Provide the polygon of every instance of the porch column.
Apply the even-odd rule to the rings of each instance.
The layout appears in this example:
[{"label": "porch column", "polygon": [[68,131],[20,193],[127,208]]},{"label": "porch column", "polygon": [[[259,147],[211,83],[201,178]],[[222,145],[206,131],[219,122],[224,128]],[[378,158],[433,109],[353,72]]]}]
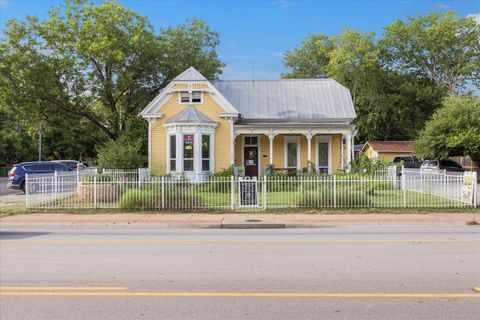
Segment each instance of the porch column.
[{"label": "porch column", "polygon": [[230,134],[231,138],[230,147],[230,165],[233,166],[234,166],[235,158],[235,138],[234,123],[234,119],[230,119],[229,121],[231,126]]},{"label": "porch column", "polygon": [[352,129],[352,134],[351,141],[352,145],[351,150],[352,155],[351,156],[351,161],[354,161],[355,155],[354,150],[355,152],[354,147],[354,139],[358,131],[355,128],[353,131]]},{"label": "porch column", "polygon": [[269,139],[269,164],[272,165],[273,163],[273,141],[276,134],[272,132],[271,132],[267,134],[267,135]]},{"label": "porch column", "polygon": [[310,164],[311,162],[311,141],[313,137],[313,134],[310,132],[304,134],[307,139],[307,159]]},{"label": "porch column", "polygon": [[[151,139],[152,125],[153,121],[152,118],[148,118],[148,168],[151,173],[152,163],[152,156],[151,158],[152,152],[152,146]],[[167,157],[168,157],[169,149],[167,146]],[[168,133],[167,134],[167,143],[169,139]],[[167,165],[168,163],[168,158],[167,159]]]},{"label": "porch column", "polygon": [[347,172],[350,172],[351,168],[352,154],[352,135],[351,133],[347,133],[346,135],[346,139],[347,151],[346,149],[347,155]]}]

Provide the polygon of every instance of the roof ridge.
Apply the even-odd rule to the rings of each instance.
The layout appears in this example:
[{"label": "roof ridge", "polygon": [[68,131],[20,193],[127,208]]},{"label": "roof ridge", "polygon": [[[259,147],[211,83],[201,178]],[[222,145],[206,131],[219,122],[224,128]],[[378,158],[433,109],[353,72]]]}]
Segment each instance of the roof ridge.
[{"label": "roof ridge", "polygon": [[251,80],[246,79],[240,80],[239,79],[233,80],[224,80],[220,79],[212,80],[212,82],[283,82],[283,81],[287,82],[292,81],[292,82],[299,81],[336,81],[332,78],[305,78],[303,79],[259,79]]}]

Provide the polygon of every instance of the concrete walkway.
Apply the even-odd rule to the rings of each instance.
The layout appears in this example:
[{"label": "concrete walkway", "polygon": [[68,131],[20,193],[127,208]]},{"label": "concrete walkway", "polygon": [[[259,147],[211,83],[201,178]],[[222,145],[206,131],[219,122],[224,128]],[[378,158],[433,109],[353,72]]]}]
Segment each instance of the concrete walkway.
[{"label": "concrete walkway", "polygon": [[[57,214],[30,214],[5,217],[0,219],[0,227],[25,226],[39,226],[108,227],[166,228],[309,228],[335,226],[354,226],[363,225],[367,226],[386,225],[465,225],[467,221],[471,221],[475,216],[471,213],[433,213],[429,214],[304,214],[97,214],[93,215]],[[476,221],[480,223],[480,216],[476,215]]]}]

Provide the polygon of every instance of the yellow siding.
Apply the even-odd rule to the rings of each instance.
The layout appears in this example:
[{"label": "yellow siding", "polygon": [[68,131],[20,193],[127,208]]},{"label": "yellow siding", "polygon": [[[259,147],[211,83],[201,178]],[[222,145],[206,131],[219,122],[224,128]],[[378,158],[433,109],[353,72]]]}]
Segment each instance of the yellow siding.
[{"label": "yellow siding", "polygon": [[372,159],[376,156],[374,156],[374,151],[368,143],[363,150],[362,153],[362,154],[366,155],[368,158]]},{"label": "yellow siding", "polygon": [[405,156],[409,155],[413,155],[413,153],[401,153],[383,152],[379,152],[379,157],[381,160],[390,161],[390,162],[393,161],[394,157],[401,155]]},{"label": "yellow siding", "polygon": [[[187,105],[179,104],[178,93],[174,93],[166,103],[160,108],[159,112],[164,116],[153,123],[151,135],[152,141],[151,146],[152,172],[155,174],[165,174],[167,166],[166,133],[166,129],[163,125],[165,121],[174,116],[186,108]],[[204,93],[204,99],[203,104],[195,104],[195,107],[213,120],[219,122],[215,130],[215,134],[214,167],[216,172],[220,171],[229,167],[230,163],[230,123],[218,115],[225,111],[210,97],[208,93]]]},{"label": "yellow siding", "polygon": [[[403,155],[413,155],[413,153],[404,152],[406,153],[398,152],[378,152],[378,158],[385,161],[392,161],[396,156]],[[365,148],[362,152],[362,154],[366,155],[368,158],[372,159],[376,157],[376,154],[372,147],[368,144],[367,144]]]}]

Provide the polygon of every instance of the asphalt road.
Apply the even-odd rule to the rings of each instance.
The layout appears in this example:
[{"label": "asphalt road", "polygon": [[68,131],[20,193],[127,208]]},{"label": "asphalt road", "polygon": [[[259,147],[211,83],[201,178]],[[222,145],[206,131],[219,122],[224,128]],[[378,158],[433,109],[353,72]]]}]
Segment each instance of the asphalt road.
[{"label": "asphalt road", "polygon": [[16,194],[23,195],[23,192],[20,190],[8,189],[7,187],[8,177],[0,177],[0,196],[7,195]]},{"label": "asphalt road", "polygon": [[243,230],[81,229],[74,228],[26,230],[0,229],[0,316],[1,320],[16,319],[320,319],[480,319],[480,294],[471,289],[480,285],[480,228],[472,226],[446,227],[355,227],[311,229]]}]

